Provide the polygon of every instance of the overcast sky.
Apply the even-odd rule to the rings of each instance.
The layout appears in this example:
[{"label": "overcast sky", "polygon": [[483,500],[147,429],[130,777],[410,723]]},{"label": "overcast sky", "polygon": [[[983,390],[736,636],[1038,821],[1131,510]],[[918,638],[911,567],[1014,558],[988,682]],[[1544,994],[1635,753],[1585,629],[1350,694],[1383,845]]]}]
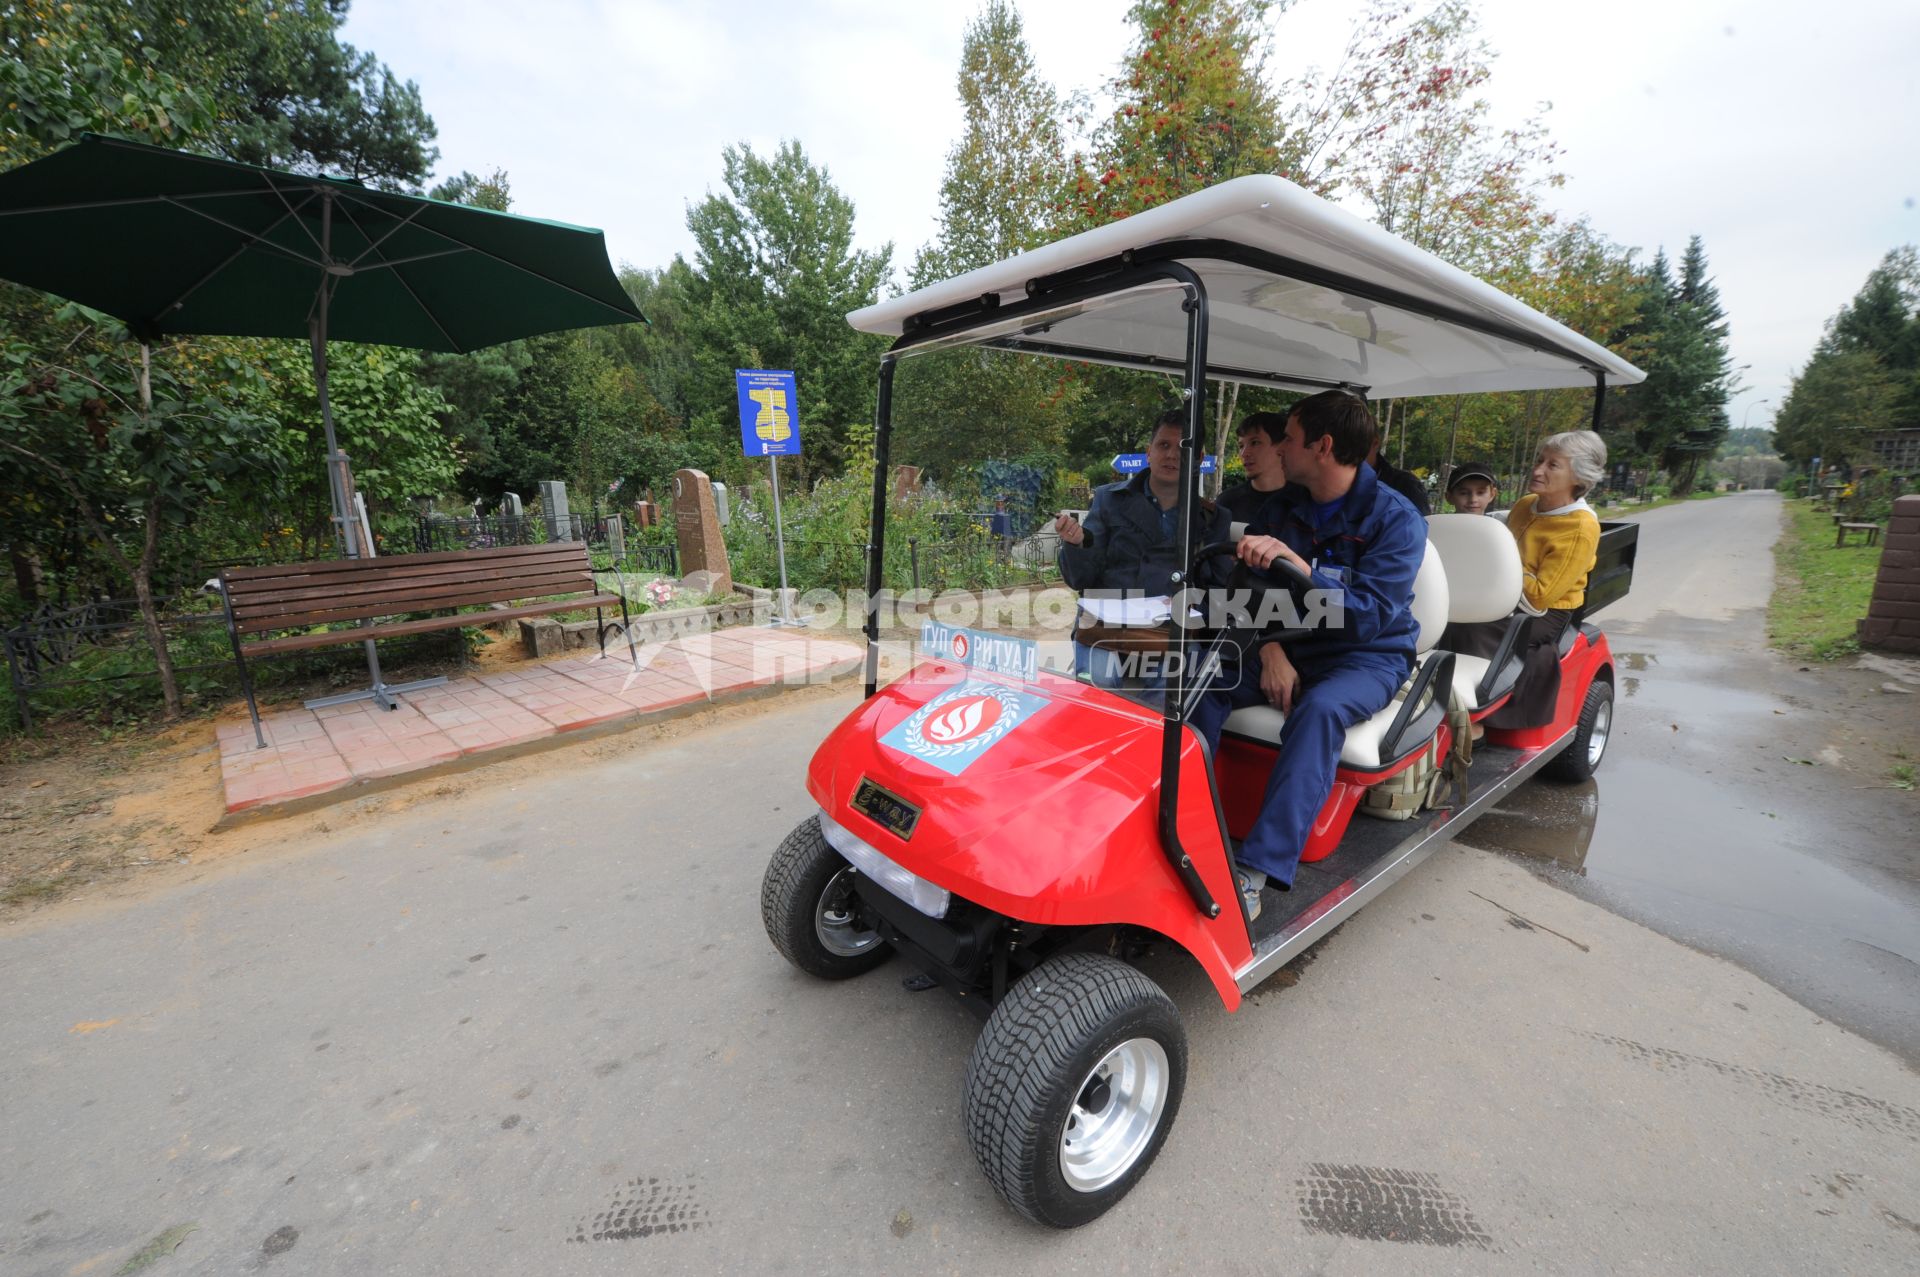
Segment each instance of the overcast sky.
[{"label": "overcast sky", "polygon": [[[742,140],[764,153],[795,137],[854,202],[861,244],[893,243],[898,268],[934,233],[938,180],[961,121],[954,86],[964,28],[976,0],[726,0],[701,6],[672,0],[355,0],[345,36],[418,84],[440,131],[441,173],[508,171],[516,211],[604,228],[615,262],[655,268],[691,251],[685,208],[721,185],[721,149]],[[1920,241],[1920,4],[1910,0],[1616,0],[1606,5],[1479,0],[1484,35],[1499,55],[1487,94],[1504,120],[1516,120],[1543,100],[1568,180],[1555,202],[1617,241],[1678,258],[1690,234],[1702,234],[1730,321],[1734,363],[1752,365],[1732,406],[1732,424],[1765,424],[1829,318],[1891,247]],[[1128,47],[1124,0],[1028,0],[1021,5],[1038,65],[1062,92],[1101,88]],[[1301,0],[1273,21],[1275,73],[1337,61],[1359,0]]]}]

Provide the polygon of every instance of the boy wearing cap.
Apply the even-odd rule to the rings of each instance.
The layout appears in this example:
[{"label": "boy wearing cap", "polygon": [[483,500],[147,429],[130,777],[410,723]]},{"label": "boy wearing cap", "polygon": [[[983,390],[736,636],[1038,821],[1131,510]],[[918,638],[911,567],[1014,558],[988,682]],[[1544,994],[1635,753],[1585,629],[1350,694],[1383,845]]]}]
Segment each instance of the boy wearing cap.
[{"label": "boy wearing cap", "polygon": [[1457,513],[1478,514],[1489,514],[1498,500],[1497,480],[1489,466],[1479,463],[1464,463],[1456,468],[1450,479],[1446,495],[1449,502]]}]

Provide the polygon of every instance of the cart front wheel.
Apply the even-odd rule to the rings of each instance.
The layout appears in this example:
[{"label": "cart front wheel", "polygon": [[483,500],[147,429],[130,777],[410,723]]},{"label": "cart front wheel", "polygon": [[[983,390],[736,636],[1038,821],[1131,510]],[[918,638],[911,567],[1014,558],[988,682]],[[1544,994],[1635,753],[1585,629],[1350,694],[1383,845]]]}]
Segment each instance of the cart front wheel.
[{"label": "cart front wheel", "polygon": [[891,949],[880,935],[862,922],[854,889],[855,871],[826,840],[816,819],[810,817],[789,834],[773,855],[762,882],[761,906],[764,925],[776,949],[799,969],[825,979],[846,979],[868,971],[886,961]]},{"label": "cart front wheel", "polygon": [[1589,686],[1573,737],[1563,752],[1547,763],[1543,769],[1545,774],[1555,779],[1576,783],[1589,779],[1599,766],[1611,735],[1613,711],[1613,687],[1605,679],[1596,677]]},{"label": "cart front wheel", "polygon": [[1105,954],[1068,954],[1049,959],[1020,982],[997,1006],[977,1042],[967,1068],[965,1109],[968,1138],[988,1179],[1009,1204],[1033,1221],[1062,1229],[1086,1224],[1114,1206],[1146,1172],[1173,1125],[1184,1086],[1187,1061],[1185,1031],[1172,1001],[1151,979]]}]

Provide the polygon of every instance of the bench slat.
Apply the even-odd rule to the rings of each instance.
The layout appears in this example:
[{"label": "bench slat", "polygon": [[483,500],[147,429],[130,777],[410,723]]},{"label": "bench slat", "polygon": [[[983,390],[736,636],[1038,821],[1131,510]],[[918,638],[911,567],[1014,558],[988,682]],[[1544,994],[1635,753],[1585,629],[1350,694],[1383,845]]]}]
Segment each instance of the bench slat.
[{"label": "bench slat", "polygon": [[258,576],[242,581],[226,581],[228,597],[240,600],[297,588],[351,589],[368,582],[425,580],[468,573],[516,572],[531,569],[589,571],[591,564],[585,554],[560,556],[552,555],[505,556],[478,562],[407,563],[397,559],[365,560],[354,563],[350,568],[314,574],[304,570],[307,565],[292,565],[274,576]]},{"label": "bench slat", "polygon": [[410,570],[414,575],[390,574],[354,578],[338,582],[306,578],[281,583],[271,589],[258,588],[248,593],[229,593],[236,615],[249,614],[284,604],[317,601],[375,599],[386,596],[408,597],[454,585],[500,582],[504,585],[521,580],[547,580],[566,575],[579,580],[591,580],[591,573],[581,565],[531,561],[501,567],[456,569],[443,566]]},{"label": "bench slat", "polygon": [[248,581],[261,577],[283,576],[293,572],[317,574],[363,569],[373,565],[393,565],[397,566],[465,561],[483,562],[489,559],[535,555],[567,556],[576,555],[585,560],[588,550],[583,542],[551,542],[535,545],[495,547],[471,550],[395,555],[371,559],[347,559],[312,561],[301,563],[228,568],[221,575],[230,582]]},{"label": "bench slat", "polygon": [[271,639],[249,640],[242,645],[248,654],[268,654],[338,645],[471,625],[478,626],[516,618],[597,605],[618,605],[619,595],[605,595],[587,599],[534,604],[502,610],[471,613]]},{"label": "bench slat", "polygon": [[254,609],[244,614],[235,608],[236,627],[243,633],[341,621],[378,618],[403,613],[518,600],[559,594],[594,593],[595,588],[590,578],[577,572],[541,578],[517,578],[505,583],[456,583],[433,589],[361,597],[350,596],[323,604],[310,600]]}]

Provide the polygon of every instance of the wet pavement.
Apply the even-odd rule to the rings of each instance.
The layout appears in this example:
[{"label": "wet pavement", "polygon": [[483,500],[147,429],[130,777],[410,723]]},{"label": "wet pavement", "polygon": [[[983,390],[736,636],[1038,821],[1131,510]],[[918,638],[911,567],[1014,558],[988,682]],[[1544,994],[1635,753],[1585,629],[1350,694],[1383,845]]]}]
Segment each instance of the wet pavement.
[{"label": "wet pavement", "polygon": [[[1887,762],[1848,729],[1867,701],[1836,698],[1823,678],[1766,649],[1765,606],[1772,585],[1771,545],[1779,529],[1779,497],[1761,492],[1670,508],[1644,518],[1632,595],[1597,619],[1614,646],[1620,674],[1614,734],[1598,775],[1583,787],[1534,781],[1461,834],[1460,843],[1524,856],[1566,889],[1696,948],[1734,961],[1834,1021],[1920,1064],[1920,801],[1882,783]],[[1884,712],[1920,715],[1920,699],[1898,689],[1920,685],[1920,663],[1877,660],[1854,681],[1888,700]]]}]

